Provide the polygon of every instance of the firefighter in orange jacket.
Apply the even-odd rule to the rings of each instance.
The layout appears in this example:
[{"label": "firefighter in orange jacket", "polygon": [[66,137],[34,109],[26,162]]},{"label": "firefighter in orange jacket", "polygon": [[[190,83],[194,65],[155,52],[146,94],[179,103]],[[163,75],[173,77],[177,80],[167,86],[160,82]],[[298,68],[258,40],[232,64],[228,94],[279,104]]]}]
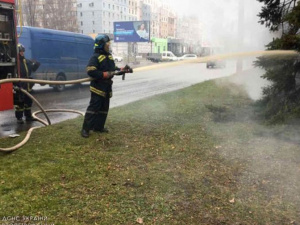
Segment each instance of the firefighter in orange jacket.
[{"label": "firefighter in orange jacket", "polygon": [[89,132],[92,130],[96,132],[108,132],[108,128],[105,128],[105,124],[109,110],[110,100],[112,96],[112,78],[116,75],[120,75],[120,72],[126,72],[132,69],[128,66],[121,68],[116,67],[114,60],[110,52],[110,38],[106,35],[101,34],[96,36],[95,41],[94,49],[94,53],[90,59],[86,69],[87,69],[87,74],[93,79],[90,84],[91,99],[85,115],[83,124],[81,132],[82,137],[89,138]]},{"label": "firefighter in orange jacket", "polygon": [[[22,124],[24,123],[23,118],[23,114],[24,114],[27,122],[35,121],[35,120],[32,116],[31,108],[32,106],[32,99],[20,91],[17,91],[14,95],[15,115],[17,119],[18,124]],[[19,53],[20,71],[20,78],[27,78],[27,79],[31,78],[31,73],[36,71],[39,68],[40,64],[39,62],[33,61],[26,59],[24,55],[25,49],[23,45],[19,43],[18,46]],[[31,83],[30,83],[21,82],[13,84],[29,92],[33,91],[32,90],[33,84]]]}]

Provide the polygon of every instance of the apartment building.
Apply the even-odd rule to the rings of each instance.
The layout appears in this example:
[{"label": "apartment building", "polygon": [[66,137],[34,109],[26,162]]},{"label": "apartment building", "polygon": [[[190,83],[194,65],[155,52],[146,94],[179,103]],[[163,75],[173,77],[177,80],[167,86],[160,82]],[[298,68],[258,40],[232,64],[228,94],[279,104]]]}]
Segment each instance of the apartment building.
[{"label": "apartment building", "polygon": [[194,16],[189,16],[191,17],[183,16],[185,17],[178,18],[176,26],[176,36],[178,39],[182,39],[184,43],[184,47],[183,52],[186,53],[196,53],[196,51],[198,51],[201,46],[202,38],[202,26],[198,18]]},{"label": "apartment building", "polygon": [[135,21],[138,20],[139,16],[138,18],[138,4],[139,0],[129,0],[128,2],[129,16],[129,20]]},{"label": "apartment building", "polygon": [[77,0],[77,18],[79,25],[80,33],[86,34],[97,33],[104,33],[113,34],[113,22],[118,21],[127,21],[136,20],[136,16],[130,11],[129,13],[129,9],[132,10],[129,6],[129,0]]},{"label": "apartment building", "polygon": [[151,6],[151,10],[150,27],[150,31],[151,37],[159,37],[160,19],[160,8],[162,4],[160,0],[145,0],[145,2]]},{"label": "apartment building", "polygon": [[[201,25],[199,21],[196,17],[183,17],[179,18],[177,14],[171,7],[171,1],[165,0],[97,0],[34,0],[23,0],[24,25],[50,28],[73,31],[94,36],[99,33],[105,33],[112,37],[114,30],[113,24],[117,21],[134,21],[141,20],[150,21],[150,38],[163,38],[168,40],[177,50],[184,42],[184,52],[192,51],[195,48],[191,45],[197,45],[201,39]],[[145,53],[151,52],[151,43],[138,43],[135,48],[138,49],[138,52]],[[118,52],[127,53],[127,43],[115,43]]]}]

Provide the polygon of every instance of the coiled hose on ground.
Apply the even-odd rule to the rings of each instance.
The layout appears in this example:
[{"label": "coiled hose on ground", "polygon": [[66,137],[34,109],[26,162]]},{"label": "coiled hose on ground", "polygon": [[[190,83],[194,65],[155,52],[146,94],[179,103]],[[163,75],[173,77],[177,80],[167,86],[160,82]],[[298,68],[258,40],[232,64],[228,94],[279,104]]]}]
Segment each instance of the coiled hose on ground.
[{"label": "coiled hose on ground", "polygon": [[[61,109],[51,109],[45,110],[39,102],[29,93],[23,89],[21,88],[13,88],[15,89],[22,92],[26,95],[33,100],[40,109],[40,111],[34,112],[32,115],[36,120],[46,126],[51,125],[51,122],[47,114],[47,112],[63,112],[76,113],[80,115],[84,116],[84,113],[80,111],[75,110]],[[41,127],[42,126],[37,126],[29,129],[25,137],[21,142],[16,145],[12,147],[6,148],[0,148],[0,151],[5,152],[11,152],[16,150],[21,147],[28,142],[29,139],[33,130],[34,130]],[[37,117],[36,115],[42,113],[43,113],[47,121],[43,120],[42,119]]]}]

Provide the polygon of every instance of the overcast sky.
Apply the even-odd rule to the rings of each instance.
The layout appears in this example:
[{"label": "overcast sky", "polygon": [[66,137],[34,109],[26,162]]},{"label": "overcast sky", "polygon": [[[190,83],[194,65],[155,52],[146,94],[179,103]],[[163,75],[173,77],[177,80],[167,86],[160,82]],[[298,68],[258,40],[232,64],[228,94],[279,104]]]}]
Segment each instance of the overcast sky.
[{"label": "overcast sky", "polygon": [[233,42],[228,44],[234,45],[238,36],[239,1],[243,1],[244,5],[244,38],[245,48],[249,49],[253,48],[253,50],[263,50],[265,45],[272,40],[271,35],[268,30],[264,26],[259,24],[257,14],[261,11],[262,4],[255,0],[179,0],[172,0],[171,2],[175,10],[181,15],[197,15],[203,25],[203,32],[206,38],[219,42]]}]

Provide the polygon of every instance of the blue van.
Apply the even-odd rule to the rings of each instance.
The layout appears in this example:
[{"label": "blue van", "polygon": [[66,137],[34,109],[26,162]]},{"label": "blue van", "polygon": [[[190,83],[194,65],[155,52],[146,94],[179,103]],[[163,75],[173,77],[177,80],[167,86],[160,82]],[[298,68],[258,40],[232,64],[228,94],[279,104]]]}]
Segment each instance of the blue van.
[{"label": "blue van", "polygon": [[[94,41],[92,37],[78,33],[33,27],[23,26],[22,28],[18,27],[18,34],[20,34],[19,43],[22,43],[25,47],[25,57],[29,59],[34,59],[41,63],[39,69],[31,76],[35,79],[48,80],[62,80],[60,81],[80,79],[88,77],[85,69],[88,62],[93,53]],[[62,91],[65,89],[65,85],[52,85],[53,88],[58,91]]]}]

